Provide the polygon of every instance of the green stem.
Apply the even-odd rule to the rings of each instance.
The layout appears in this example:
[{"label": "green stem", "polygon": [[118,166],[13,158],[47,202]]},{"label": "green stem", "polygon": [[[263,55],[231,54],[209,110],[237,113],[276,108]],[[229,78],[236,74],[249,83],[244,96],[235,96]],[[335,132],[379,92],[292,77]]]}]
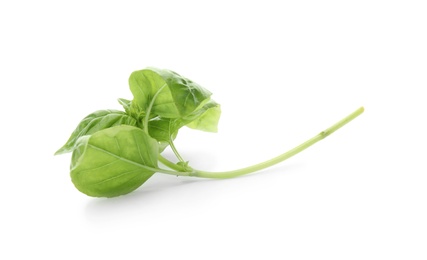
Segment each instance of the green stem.
[{"label": "green stem", "polygon": [[172,162],[160,155],[159,154],[158,158],[160,162],[169,168],[178,171],[173,175],[188,176],[193,176],[194,174],[194,172],[185,172],[182,167]]},{"label": "green stem", "polygon": [[179,172],[168,170],[161,168],[152,168],[154,172],[158,172],[171,175],[188,176],[192,176],[192,173],[188,172]]},{"label": "green stem", "polygon": [[166,84],[164,84],[155,94],[152,99],[146,111],[146,114],[144,118],[144,130],[149,136],[148,127],[148,123],[150,118],[151,110],[157,97],[161,91],[162,91],[165,86],[166,88]]},{"label": "green stem", "polygon": [[184,162],[185,162],[184,160],[179,153],[176,148],[172,139],[172,137],[169,143],[170,146],[172,150],[176,156],[179,160],[179,161]]},{"label": "green stem", "polygon": [[[363,113],[364,109],[365,108],[361,107],[360,108],[327,129],[321,132],[317,135],[303,143],[288,151],[276,157],[261,163],[251,166],[243,168],[236,170],[220,172],[211,172],[198,170],[194,169],[194,172],[179,172],[174,175],[191,176],[207,178],[216,178],[220,179],[227,178],[231,178],[261,170],[282,162],[287,159],[299,153],[314,144],[328,136],[354,119],[362,113]],[[178,165],[176,165],[164,158],[160,156],[160,161],[167,166],[178,171],[181,170]]]}]

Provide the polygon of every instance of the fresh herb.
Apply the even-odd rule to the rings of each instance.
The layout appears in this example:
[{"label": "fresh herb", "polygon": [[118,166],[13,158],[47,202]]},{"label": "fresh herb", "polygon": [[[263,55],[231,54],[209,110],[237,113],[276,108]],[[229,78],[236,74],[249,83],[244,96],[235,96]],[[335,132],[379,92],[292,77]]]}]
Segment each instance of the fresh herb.
[{"label": "fresh herb", "polygon": [[[90,196],[99,197],[113,197],[123,195],[133,191],[140,186],[156,172],[181,176],[187,176],[209,178],[231,178],[261,170],[281,162],[304,150],[337,130],[358,116],[364,111],[363,107],[358,109],[334,125],[298,146],[270,160],[251,166],[236,170],[221,172],[211,172],[194,169],[182,158],[174,144],[174,140],[177,136],[179,129],[184,126],[208,132],[216,132],[221,112],[220,105],[211,99],[211,93],[196,83],[172,71],[153,68],[149,68],[133,72],[129,79],[130,89],[134,97],[132,101],[124,99],[119,99],[119,103],[123,106],[125,112],[114,110],[101,110],[93,113],[84,118],[73,132],[65,145],[54,154],[72,152],[71,167],[71,179],[78,190]],[[178,160],[177,164],[172,162],[160,155],[167,146],[171,147]],[[171,169],[159,168],[159,162]]]}]

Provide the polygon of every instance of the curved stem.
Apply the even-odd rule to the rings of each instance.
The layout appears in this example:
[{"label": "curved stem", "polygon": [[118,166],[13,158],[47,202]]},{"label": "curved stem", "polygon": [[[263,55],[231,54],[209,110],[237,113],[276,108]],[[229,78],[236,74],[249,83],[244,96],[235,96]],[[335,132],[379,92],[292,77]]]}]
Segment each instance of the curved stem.
[{"label": "curved stem", "polygon": [[184,162],[185,162],[184,160],[179,153],[176,148],[172,139],[172,137],[169,143],[170,146],[172,150],[178,159],[179,161]]},{"label": "curved stem", "polygon": [[168,170],[160,168],[151,168],[157,172],[171,175],[182,176],[190,176],[191,173],[189,172],[180,172]]},{"label": "curved stem", "polygon": [[177,165],[174,163],[170,161],[161,155],[158,155],[158,160],[163,164],[169,168],[177,171],[182,171],[182,168],[178,165]]},{"label": "curved stem", "polygon": [[171,169],[175,170],[177,172],[175,172],[171,175],[184,176],[195,176],[195,172],[194,171],[188,172],[190,171],[185,171],[182,167],[172,162],[160,155],[158,155],[158,160],[166,166]]},{"label": "curved stem", "polygon": [[[307,141],[284,153],[276,157],[261,163],[251,166],[243,168],[236,170],[220,172],[213,172],[198,170],[194,169],[194,173],[190,173],[189,176],[201,177],[208,178],[231,178],[250,173],[272,166],[281,162],[297,154],[319,141],[323,139],[337,130],[354,119],[362,113],[363,113],[364,109],[365,108],[361,107],[343,119],[338,122]],[[171,166],[164,164],[169,167]]]},{"label": "curved stem", "polygon": [[161,91],[162,91],[165,86],[166,88],[166,82],[155,94],[152,99],[146,111],[146,114],[144,118],[144,130],[149,136],[148,127],[148,123],[150,118],[151,110],[157,97]]}]

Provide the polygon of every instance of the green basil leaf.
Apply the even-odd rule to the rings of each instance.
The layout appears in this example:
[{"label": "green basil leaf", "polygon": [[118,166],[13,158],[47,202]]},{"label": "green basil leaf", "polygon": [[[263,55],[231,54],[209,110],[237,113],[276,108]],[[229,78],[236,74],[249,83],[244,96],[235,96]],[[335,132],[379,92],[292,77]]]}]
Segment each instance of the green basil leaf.
[{"label": "green basil leaf", "polygon": [[196,83],[172,71],[153,68],[147,68],[147,69],[136,71],[131,74],[129,81],[130,89],[134,96],[133,104],[142,111],[145,111],[150,104],[153,97],[161,89],[154,102],[151,110],[151,114],[165,118],[178,118],[186,116],[190,114],[200,107],[211,95],[211,93]]},{"label": "green basil leaf", "polygon": [[161,152],[169,145],[170,141],[175,139],[178,133],[178,131],[183,125],[179,119],[159,118],[155,118],[149,122],[149,126],[148,129],[150,136],[157,140],[160,144],[159,148],[159,152]]},{"label": "green basil leaf", "polygon": [[91,135],[87,135],[80,137],[76,142],[75,147],[72,153],[72,157],[70,167],[70,169],[73,169],[78,161],[78,160],[82,155],[83,154],[86,147],[87,142],[90,136]]},{"label": "green basil leaf", "polygon": [[154,174],[157,167],[158,153],[158,144],[156,140],[148,136],[144,131],[137,127],[122,125],[102,130],[97,132],[90,136],[86,136],[78,140],[78,145],[73,154],[70,173],[72,181],[78,190],[87,195],[97,197],[112,197],[126,194],[136,189]]},{"label": "green basil leaf", "polygon": [[158,117],[151,120],[149,122],[148,128],[150,136],[154,138],[160,142],[160,153],[167,147],[169,143],[175,139],[178,133],[179,129],[185,125],[191,128],[211,132],[217,132],[217,127],[219,119],[221,112],[219,103],[218,105],[214,100],[209,100],[203,107],[195,111],[186,117],[182,118],[164,118]]},{"label": "green basil leaf", "polygon": [[194,112],[187,117],[182,119],[185,122],[190,122],[185,125],[190,128],[210,132],[218,132],[218,124],[221,113],[220,105],[211,99],[209,102],[205,104],[202,108]]},{"label": "green basil leaf", "polygon": [[133,101],[122,98],[119,98],[118,101],[122,106],[127,114],[130,115],[131,115],[131,110],[130,112],[131,106],[131,102]]},{"label": "green basil leaf", "polygon": [[131,125],[135,126],[137,122],[134,118],[128,115],[124,112],[116,110],[99,110],[85,117],[79,124],[63,147],[62,147],[54,154],[56,155],[65,153],[73,151],[77,140],[83,136],[92,134],[96,132],[113,126],[122,125]]}]

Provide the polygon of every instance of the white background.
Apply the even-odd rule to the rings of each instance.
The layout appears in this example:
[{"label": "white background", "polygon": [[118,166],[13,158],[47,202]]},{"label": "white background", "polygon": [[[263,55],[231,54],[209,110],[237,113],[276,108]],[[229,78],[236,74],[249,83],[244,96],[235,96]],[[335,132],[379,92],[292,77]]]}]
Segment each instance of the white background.
[{"label": "white background", "polygon": [[[0,6],[0,68],[1,144],[0,217],[1,259],[365,259],[427,259],[427,169],[426,165],[427,7],[425,1],[262,1],[1,1]],[[326,139],[280,165],[249,176],[226,180],[191,179],[157,174],[134,193],[113,199],[90,198],[78,192],[71,183],[68,172],[70,155],[53,156],[82,118],[95,110],[108,108],[119,109],[117,97],[132,98],[126,81],[131,72],[149,66],[172,69],[211,90],[223,111],[218,134],[212,134],[183,129],[175,144],[194,167],[209,170],[226,170],[250,165],[280,154],[314,135],[363,105],[366,109],[364,114]]]}]

